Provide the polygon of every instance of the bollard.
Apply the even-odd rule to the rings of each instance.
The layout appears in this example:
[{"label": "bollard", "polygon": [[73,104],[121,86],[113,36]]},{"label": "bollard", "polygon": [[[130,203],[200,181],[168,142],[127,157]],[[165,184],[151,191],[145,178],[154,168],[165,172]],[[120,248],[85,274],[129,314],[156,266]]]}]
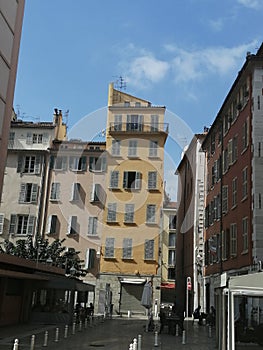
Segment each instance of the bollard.
[{"label": "bollard", "polygon": [[91,316],[89,316],[90,326],[91,328],[93,325],[93,317]]},{"label": "bollard", "polygon": [[134,338],[133,343],[133,350],[137,350],[137,338]]},{"label": "bollard", "polygon": [[179,326],[180,325],[176,324],[176,336],[179,336]]},{"label": "bollard", "polygon": [[84,328],[87,329],[88,325],[88,319],[86,318],[85,317]]},{"label": "bollard", "polygon": [[79,324],[79,331],[82,331],[82,321],[80,321]]},{"label": "bollard", "polygon": [[158,344],[158,332],[155,332],[155,339],[154,346],[156,347],[160,346]]},{"label": "bollard", "polygon": [[73,322],[72,329],[72,333],[74,336],[76,328],[76,324],[77,323]]},{"label": "bollard", "polygon": [[186,339],[185,330],[183,330],[182,335],[182,344],[186,344]]},{"label": "bollard", "polygon": [[13,350],[18,350],[19,344],[19,340],[17,339],[15,339],[13,347]]},{"label": "bollard", "polygon": [[210,324],[209,326],[209,338],[213,337],[212,336],[212,328]]},{"label": "bollard", "polygon": [[53,341],[58,342],[59,340],[59,328],[56,328],[55,336],[55,340]]},{"label": "bollard", "polygon": [[34,350],[35,342],[35,335],[32,335],[31,337],[30,350]]},{"label": "bollard", "polygon": [[64,338],[67,338],[68,334],[68,325],[65,325],[64,334]]},{"label": "bollard", "polygon": [[138,335],[138,349],[136,350],[142,350],[142,335]]},{"label": "bollard", "polygon": [[133,350],[133,345],[132,342],[129,346],[129,350]]},{"label": "bollard", "polygon": [[47,347],[48,343],[48,331],[45,331],[44,338],[44,340],[43,347]]}]

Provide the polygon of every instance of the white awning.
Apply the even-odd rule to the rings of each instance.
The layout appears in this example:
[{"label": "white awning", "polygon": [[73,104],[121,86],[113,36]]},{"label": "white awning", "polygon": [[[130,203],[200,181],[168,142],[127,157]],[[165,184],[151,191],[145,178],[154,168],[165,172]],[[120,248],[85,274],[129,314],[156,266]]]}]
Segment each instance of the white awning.
[{"label": "white awning", "polygon": [[146,281],[146,279],[138,278],[123,278],[119,281],[122,283],[131,284],[144,284]]},{"label": "white awning", "polygon": [[228,287],[229,287],[229,291],[235,293],[235,294],[248,295],[263,295],[263,272],[257,272],[259,273],[254,273],[245,275],[237,276],[230,277]]}]

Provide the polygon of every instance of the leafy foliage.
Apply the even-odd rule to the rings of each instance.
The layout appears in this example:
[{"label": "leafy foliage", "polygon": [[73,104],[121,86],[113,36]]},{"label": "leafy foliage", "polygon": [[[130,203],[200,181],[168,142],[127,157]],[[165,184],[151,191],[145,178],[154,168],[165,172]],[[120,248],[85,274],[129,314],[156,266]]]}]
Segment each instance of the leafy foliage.
[{"label": "leafy foliage", "polygon": [[34,242],[32,236],[28,236],[27,239],[21,239],[16,241],[16,243],[11,242],[5,239],[3,247],[0,247],[0,253],[4,253],[12,255],[26,259],[45,263],[51,260],[53,266],[64,268],[66,272],[66,274],[70,274],[70,269],[74,268],[76,275],[80,275],[81,267],[80,260],[78,256],[79,252],[77,252],[73,249],[67,250],[65,246],[63,246],[65,239],[61,240],[57,239],[49,244],[49,240],[38,236]]}]

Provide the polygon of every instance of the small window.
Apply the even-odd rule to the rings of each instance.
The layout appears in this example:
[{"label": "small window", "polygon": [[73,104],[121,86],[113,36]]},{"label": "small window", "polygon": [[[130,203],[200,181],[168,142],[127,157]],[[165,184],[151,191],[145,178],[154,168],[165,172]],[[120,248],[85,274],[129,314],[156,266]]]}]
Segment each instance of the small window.
[{"label": "small window", "polygon": [[0,235],[3,234],[4,224],[4,214],[0,213]]},{"label": "small window", "polygon": [[138,144],[137,140],[129,140],[128,156],[129,157],[137,157],[137,142]]},{"label": "small window", "polygon": [[67,168],[67,157],[57,156],[59,157],[55,157],[54,164],[54,169],[58,171],[61,170],[66,170]]},{"label": "small window", "polygon": [[96,217],[89,217],[88,230],[88,235],[93,235],[91,236],[97,235],[98,218]]},{"label": "small window", "polygon": [[126,189],[141,189],[141,173],[133,171],[126,171],[124,172],[123,181],[123,188]]},{"label": "small window", "polygon": [[84,156],[82,157],[70,157],[69,160],[69,166],[70,170],[75,171],[85,171],[86,169],[86,157]]},{"label": "small window", "polygon": [[72,234],[76,234],[78,233],[77,222],[77,216],[70,216],[69,219],[68,224],[68,228],[67,233],[68,235]]},{"label": "small window", "polygon": [[10,221],[9,232],[10,234],[27,235],[33,235],[34,232],[35,218],[34,216],[30,215],[11,214]]},{"label": "small window", "polygon": [[106,157],[102,157],[102,156],[100,157],[90,157],[89,160],[89,171],[94,172],[102,172],[106,171]]},{"label": "small window", "polygon": [[248,250],[248,218],[246,217],[242,219],[242,227],[243,243],[243,252],[249,251]]},{"label": "small window", "polygon": [[121,144],[120,140],[113,140],[112,143],[112,156],[120,156],[120,144]]},{"label": "small window", "polygon": [[53,182],[51,186],[51,189],[50,200],[56,201],[60,199],[60,183]]},{"label": "small window", "polygon": [[117,208],[117,203],[110,203],[108,204],[108,208],[107,221],[110,222],[116,222],[117,216],[117,212],[116,214]]},{"label": "small window", "polygon": [[112,189],[118,189],[119,187],[119,171],[111,171],[110,180],[110,186],[108,186]]},{"label": "small window", "polygon": [[113,238],[107,237],[105,243],[105,258],[114,258],[114,249],[115,239]]},{"label": "small window", "polygon": [[146,241],[145,239],[145,247],[144,256],[145,260],[153,260],[154,258],[154,241],[152,238],[151,240],[147,239]]},{"label": "small window", "polygon": [[91,269],[95,267],[96,254],[96,250],[94,249],[90,249],[89,247],[86,251],[85,268],[86,270]]},{"label": "small window", "polygon": [[130,238],[124,238],[123,241],[123,254],[122,258],[125,259],[131,259],[132,257],[132,239]]},{"label": "small window", "polygon": [[148,173],[148,189],[151,190],[156,190],[157,188],[157,171],[151,171],[149,172]]},{"label": "small window", "polygon": [[134,204],[125,204],[125,213],[124,222],[127,223],[133,223],[134,221]]},{"label": "small window", "polygon": [[158,141],[155,141],[151,140],[149,146],[149,157],[157,157],[158,155]]},{"label": "small window", "polygon": [[230,255],[233,257],[237,255],[237,227],[236,223],[234,223],[230,225]]},{"label": "small window", "polygon": [[156,221],[156,205],[150,204],[148,205],[147,205],[146,222],[146,223],[150,224],[148,223],[155,223]]},{"label": "small window", "polygon": [[72,195],[71,200],[73,201],[77,201],[81,199],[80,193],[81,191],[81,184],[79,183],[73,183],[72,188]]},{"label": "small window", "polygon": [[57,225],[58,219],[57,215],[50,215],[48,219],[47,230],[47,234],[55,234],[57,229]]},{"label": "small window", "polygon": [[19,202],[20,203],[35,203],[37,202],[38,190],[38,186],[37,184],[27,183],[22,183],[20,187]]}]

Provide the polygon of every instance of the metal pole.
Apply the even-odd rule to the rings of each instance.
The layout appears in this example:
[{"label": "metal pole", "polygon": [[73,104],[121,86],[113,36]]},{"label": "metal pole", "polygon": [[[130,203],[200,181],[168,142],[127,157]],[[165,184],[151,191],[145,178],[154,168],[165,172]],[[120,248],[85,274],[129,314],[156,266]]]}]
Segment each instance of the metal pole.
[{"label": "metal pole", "polygon": [[186,341],[185,330],[183,330],[182,335],[182,344],[186,344]]},{"label": "metal pole", "polygon": [[35,335],[32,335],[31,338],[30,350],[34,350],[35,342]]},{"label": "metal pole", "polygon": [[19,340],[17,339],[15,339],[13,347],[13,350],[18,350],[19,344]]},{"label": "metal pole", "polygon": [[188,287],[186,282],[186,317],[188,317],[188,303],[189,305],[188,296],[189,298],[188,291]]},{"label": "metal pole", "polygon": [[55,342],[58,342],[59,340],[59,328],[56,328],[55,337]]},{"label": "metal pole", "polygon": [[77,323],[73,322],[72,329],[72,333],[74,336],[76,328],[76,324]]},{"label": "metal pole", "polygon": [[158,344],[158,332],[155,332],[155,339],[154,346],[156,347],[160,346]]},{"label": "metal pole", "polygon": [[68,334],[68,325],[65,325],[64,336],[64,338],[67,338]]},{"label": "metal pole", "polygon": [[44,340],[43,347],[47,347],[48,341],[48,331],[45,331],[44,338]]},{"label": "metal pole", "polygon": [[142,350],[142,335],[138,335],[138,350]]}]

